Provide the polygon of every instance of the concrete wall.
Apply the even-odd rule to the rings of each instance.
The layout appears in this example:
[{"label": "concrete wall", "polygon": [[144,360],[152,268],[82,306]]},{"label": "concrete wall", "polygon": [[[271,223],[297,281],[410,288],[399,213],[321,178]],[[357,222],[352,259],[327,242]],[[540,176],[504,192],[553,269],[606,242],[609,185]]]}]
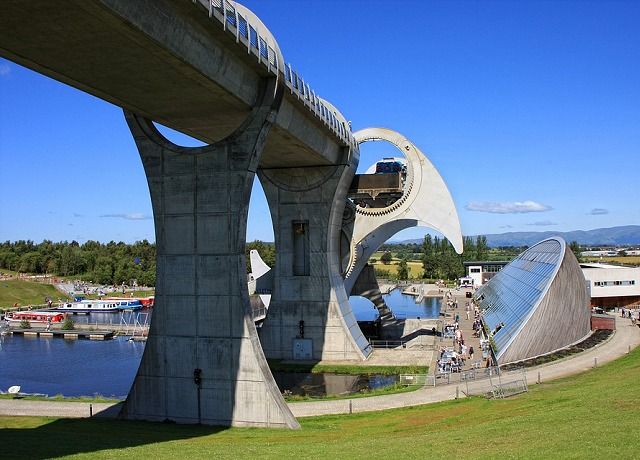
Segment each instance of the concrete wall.
[{"label": "concrete wall", "polygon": [[[293,340],[300,336],[300,321],[304,321],[304,338],[313,340],[313,360],[362,360],[371,352],[370,346],[360,331],[349,304],[340,269],[339,242],[347,188],[356,166],[347,167],[350,152],[344,150],[342,165],[331,167],[275,169],[259,169],[259,176],[269,203],[274,227],[276,250],[276,264],[274,268],[274,288],[268,314],[260,333],[261,342],[265,353],[270,358],[293,359]],[[293,222],[307,223],[308,255],[297,253]],[[308,273],[295,273],[300,257],[308,257]]]},{"label": "concrete wall", "polygon": [[[157,273],[154,315],[141,364],[121,414],[124,418],[204,424],[295,428],[299,426],[279,392],[262,352],[252,317],[246,282],[245,242],[248,202],[258,158],[279,100],[256,108],[239,131],[223,142],[199,148],[180,148],[166,141],[148,120],[128,113],[127,119],[141,156],[149,185],[155,220],[157,252]],[[193,374],[200,369],[201,381],[197,384]]]}]

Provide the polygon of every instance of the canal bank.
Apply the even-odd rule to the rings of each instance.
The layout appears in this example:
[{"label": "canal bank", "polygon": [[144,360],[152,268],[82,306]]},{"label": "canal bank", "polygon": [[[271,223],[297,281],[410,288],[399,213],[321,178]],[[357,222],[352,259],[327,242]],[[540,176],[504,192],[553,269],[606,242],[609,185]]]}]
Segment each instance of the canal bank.
[{"label": "canal bank", "polygon": [[[413,392],[364,398],[307,402],[293,402],[288,404],[295,417],[303,417],[334,414],[344,414],[373,411],[426,404],[466,397],[460,386],[453,384],[435,387],[424,387]],[[640,328],[633,325],[630,320],[616,317],[616,331],[610,340],[592,349],[557,362],[531,368],[526,371],[526,377],[532,385],[539,378],[544,382],[588,371],[596,366],[603,365],[626,354],[640,345]],[[11,400],[0,399],[0,415],[9,416],[21,415],[63,417],[89,417],[90,403]],[[112,404],[94,404],[92,410],[93,416],[102,417],[116,417],[121,403]],[[490,380],[477,380],[470,384],[473,391],[480,392],[489,388]]]}]

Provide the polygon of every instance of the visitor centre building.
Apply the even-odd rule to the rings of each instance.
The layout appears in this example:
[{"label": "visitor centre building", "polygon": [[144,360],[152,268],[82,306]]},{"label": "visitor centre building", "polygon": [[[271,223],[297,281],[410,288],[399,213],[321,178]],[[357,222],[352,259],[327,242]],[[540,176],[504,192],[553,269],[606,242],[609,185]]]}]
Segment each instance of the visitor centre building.
[{"label": "visitor centre building", "polygon": [[554,237],[540,242],[523,252],[501,270],[475,293],[475,300],[483,314],[482,321],[493,349],[494,357],[499,365],[523,360],[552,352],[576,342],[588,335],[590,331],[590,318],[589,297],[584,276],[576,258],[563,239]]}]

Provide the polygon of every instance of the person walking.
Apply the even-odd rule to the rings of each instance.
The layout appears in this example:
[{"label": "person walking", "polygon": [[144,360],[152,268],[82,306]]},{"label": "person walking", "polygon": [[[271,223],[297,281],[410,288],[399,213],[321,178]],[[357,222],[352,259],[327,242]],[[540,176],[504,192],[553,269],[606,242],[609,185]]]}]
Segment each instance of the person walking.
[{"label": "person walking", "polygon": [[468,352],[469,359],[470,361],[473,360],[474,353],[474,349],[473,346],[470,346]]}]

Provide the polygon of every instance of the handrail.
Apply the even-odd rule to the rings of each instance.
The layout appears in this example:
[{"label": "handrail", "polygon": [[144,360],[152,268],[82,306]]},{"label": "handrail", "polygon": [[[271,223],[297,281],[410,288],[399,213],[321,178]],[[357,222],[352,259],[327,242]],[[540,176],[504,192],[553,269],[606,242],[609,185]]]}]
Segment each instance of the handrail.
[{"label": "handrail", "polygon": [[234,34],[237,43],[247,48],[247,52],[256,56],[259,63],[265,65],[270,73],[283,77],[285,84],[292,94],[295,94],[302,104],[306,107],[333,133],[343,142],[353,147],[356,143],[350,128],[344,122],[339,120],[337,113],[325,104],[321,100],[305,81],[292,69],[290,64],[284,64],[284,69],[280,69],[274,44],[269,44],[269,37],[264,37],[260,35],[257,28],[238,12],[232,3],[227,0],[192,0],[194,4],[198,3],[207,8],[210,19],[214,18],[220,22],[224,30]]}]

